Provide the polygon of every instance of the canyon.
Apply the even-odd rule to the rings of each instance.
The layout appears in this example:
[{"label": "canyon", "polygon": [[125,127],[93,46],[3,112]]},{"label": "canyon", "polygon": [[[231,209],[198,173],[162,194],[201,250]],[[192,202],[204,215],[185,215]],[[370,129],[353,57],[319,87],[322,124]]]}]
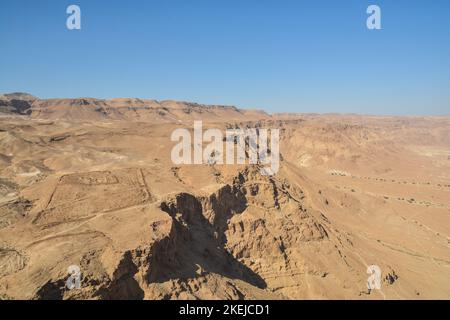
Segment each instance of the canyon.
[{"label": "canyon", "polygon": [[[28,94],[16,93],[0,96],[0,299],[375,299],[449,299],[450,292],[450,117],[407,117],[324,114],[270,114],[260,110],[246,110],[231,106],[205,105],[189,102],[148,100],[131,98],[105,100],[90,98],[68,99],[40,99]],[[280,129],[280,168],[274,176],[261,175],[259,164],[174,164],[171,160],[171,134],[177,129],[191,127],[201,119],[204,129],[254,128]],[[378,265],[382,272],[381,290],[368,290],[366,270],[371,265]],[[66,287],[67,267],[78,265],[82,273],[81,289],[70,290]]]}]

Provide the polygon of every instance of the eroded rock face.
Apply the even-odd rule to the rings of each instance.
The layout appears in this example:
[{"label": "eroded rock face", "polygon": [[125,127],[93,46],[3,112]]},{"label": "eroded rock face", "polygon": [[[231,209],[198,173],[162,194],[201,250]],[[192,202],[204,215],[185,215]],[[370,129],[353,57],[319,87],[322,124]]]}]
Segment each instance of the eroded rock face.
[{"label": "eroded rock face", "polygon": [[301,262],[302,254],[296,250],[308,242],[318,243],[328,239],[328,234],[321,221],[312,214],[311,210],[303,206],[303,192],[275,179],[261,176],[255,169],[248,168],[235,178],[232,186],[226,186],[210,197],[210,201],[205,201],[206,210],[213,219],[221,241],[229,253],[261,277],[269,288],[273,289],[277,287],[278,278],[280,274],[292,275],[304,271],[297,268],[297,263]]},{"label": "eroded rock face", "polygon": [[11,98],[6,97],[2,98],[0,96],[0,113],[10,114],[27,115],[31,115],[32,109],[31,110],[32,105],[32,101],[19,98],[18,99],[13,97]]},{"label": "eroded rock face", "polygon": [[[257,167],[248,167],[226,184],[210,195],[196,195],[184,192],[173,195],[159,202],[158,207],[168,218],[153,223],[146,229],[150,237],[136,247],[122,252],[109,246],[85,252],[80,260],[83,281],[81,290],[70,291],[64,286],[68,276],[60,272],[59,276],[53,277],[37,288],[34,299],[161,299],[194,298],[202,299],[215,298],[232,299],[259,298],[278,298],[289,296],[289,292],[276,292],[287,285],[279,282],[281,276],[282,282],[292,276],[306,271],[298,269],[303,260],[298,248],[308,243],[319,243],[329,240],[327,231],[320,220],[303,205],[304,195],[302,191],[287,184],[261,175]],[[105,186],[118,183],[115,173],[100,174],[95,172],[88,176],[67,176],[61,179],[61,184],[76,183],[95,185],[96,181]]]},{"label": "eroded rock face", "polygon": [[[173,220],[173,232],[162,242],[155,244],[151,262],[149,283],[162,283],[177,279],[191,279],[204,275],[213,274],[239,280],[258,288],[272,292],[276,287],[277,280],[276,273],[284,272],[288,276],[299,272],[297,265],[299,262],[296,247],[308,242],[320,242],[329,239],[325,226],[302,206],[303,193],[273,179],[261,176],[256,168],[249,168],[238,175],[233,181],[209,196],[196,197],[186,193],[181,193],[161,203],[161,209],[170,214]],[[272,269],[275,264],[278,270]],[[297,199],[290,194],[295,194]]]}]

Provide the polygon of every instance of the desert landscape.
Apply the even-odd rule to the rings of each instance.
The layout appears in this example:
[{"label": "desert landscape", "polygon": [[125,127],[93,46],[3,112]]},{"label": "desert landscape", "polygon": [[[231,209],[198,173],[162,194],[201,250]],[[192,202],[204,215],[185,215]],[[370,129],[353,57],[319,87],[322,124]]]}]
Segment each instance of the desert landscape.
[{"label": "desert landscape", "polygon": [[[29,94],[15,93],[0,96],[0,299],[382,299],[450,299],[450,116],[419,117],[342,114],[316,114],[270,113],[227,106],[127,98],[107,100],[89,98],[67,99],[40,99]],[[262,176],[257,165],[173,165],[170,156],[172,147],[171,134],[176,128],[191,128],[194,120],[202,120],[205,128],[280,128],[280,171],[274,176]],[[367,271],[369,265],[378,265],[382,272],[381,290],[367,290]],[[81,289],[70,290],[65,286],[70,265],[79,265],[82,275]]]}]

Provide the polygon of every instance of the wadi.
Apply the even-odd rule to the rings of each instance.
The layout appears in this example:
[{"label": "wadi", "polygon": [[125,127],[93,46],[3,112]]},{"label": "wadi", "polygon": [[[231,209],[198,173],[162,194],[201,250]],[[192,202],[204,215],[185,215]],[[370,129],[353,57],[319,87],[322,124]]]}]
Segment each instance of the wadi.
[{"label": "wadi", "polygon": [[[126,98],[107,100],[91,98],[63,99],[40,99],[29,94],[16,93],[0,96],[0,299],[356,299],[450,299],[450,116],[371,116],[347,114],[269,114],[263,111],[176,101],[163,101]],[[175,163],[170,155],[177,144],[171,137],[177,129],[194,128],[194,121],[201,121],[205,132],[210,129],[225,133],[227,129],[279,130],[279,168],[271,175],[262,174],[262,164],[251,161],[250,145],[244,145],[243,162],[211,161]],[[67,287],[70,266],[78,266],[79,285]],[[200,152],[211,142],[203,139]]]}]

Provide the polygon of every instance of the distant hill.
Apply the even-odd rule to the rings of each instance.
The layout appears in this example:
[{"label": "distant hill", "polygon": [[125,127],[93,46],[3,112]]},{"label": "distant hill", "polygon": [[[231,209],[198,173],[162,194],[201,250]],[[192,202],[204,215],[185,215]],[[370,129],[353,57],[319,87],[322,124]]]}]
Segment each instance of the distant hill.
[{"label": "distant hill", "polygon": [[65,119],[71,121],[106,120],[132,120],[150,122],[154,121],[163,122],[177,122],[190,121],[199,119],[207,121],[240,121],[248,119],[267,119],[271,117],[264,111],[239,109],[233,106],[211,105],[169,100],[165,101],[131,98],[120,98],[108,100],[89,98],[63,99],[39,99],[27,93],[12,93],[0,96],[0,113],[28,115],[33,118],[50,119]]},{"label": "distant hill", "polygon": [[12,93],[8,93],[1,95],[0,94],[0,99],[3,98],[9,99],[12,100],[37,100],[38,98],[30,94],[21,92],[16,92]]},{"label": "distant hill", "polygon": [[37,100],[37,98],[27,93],[20,93],[11,93],[0,95],[0,113],[12,114],[31,115],[31,105],[33,101]]}]

